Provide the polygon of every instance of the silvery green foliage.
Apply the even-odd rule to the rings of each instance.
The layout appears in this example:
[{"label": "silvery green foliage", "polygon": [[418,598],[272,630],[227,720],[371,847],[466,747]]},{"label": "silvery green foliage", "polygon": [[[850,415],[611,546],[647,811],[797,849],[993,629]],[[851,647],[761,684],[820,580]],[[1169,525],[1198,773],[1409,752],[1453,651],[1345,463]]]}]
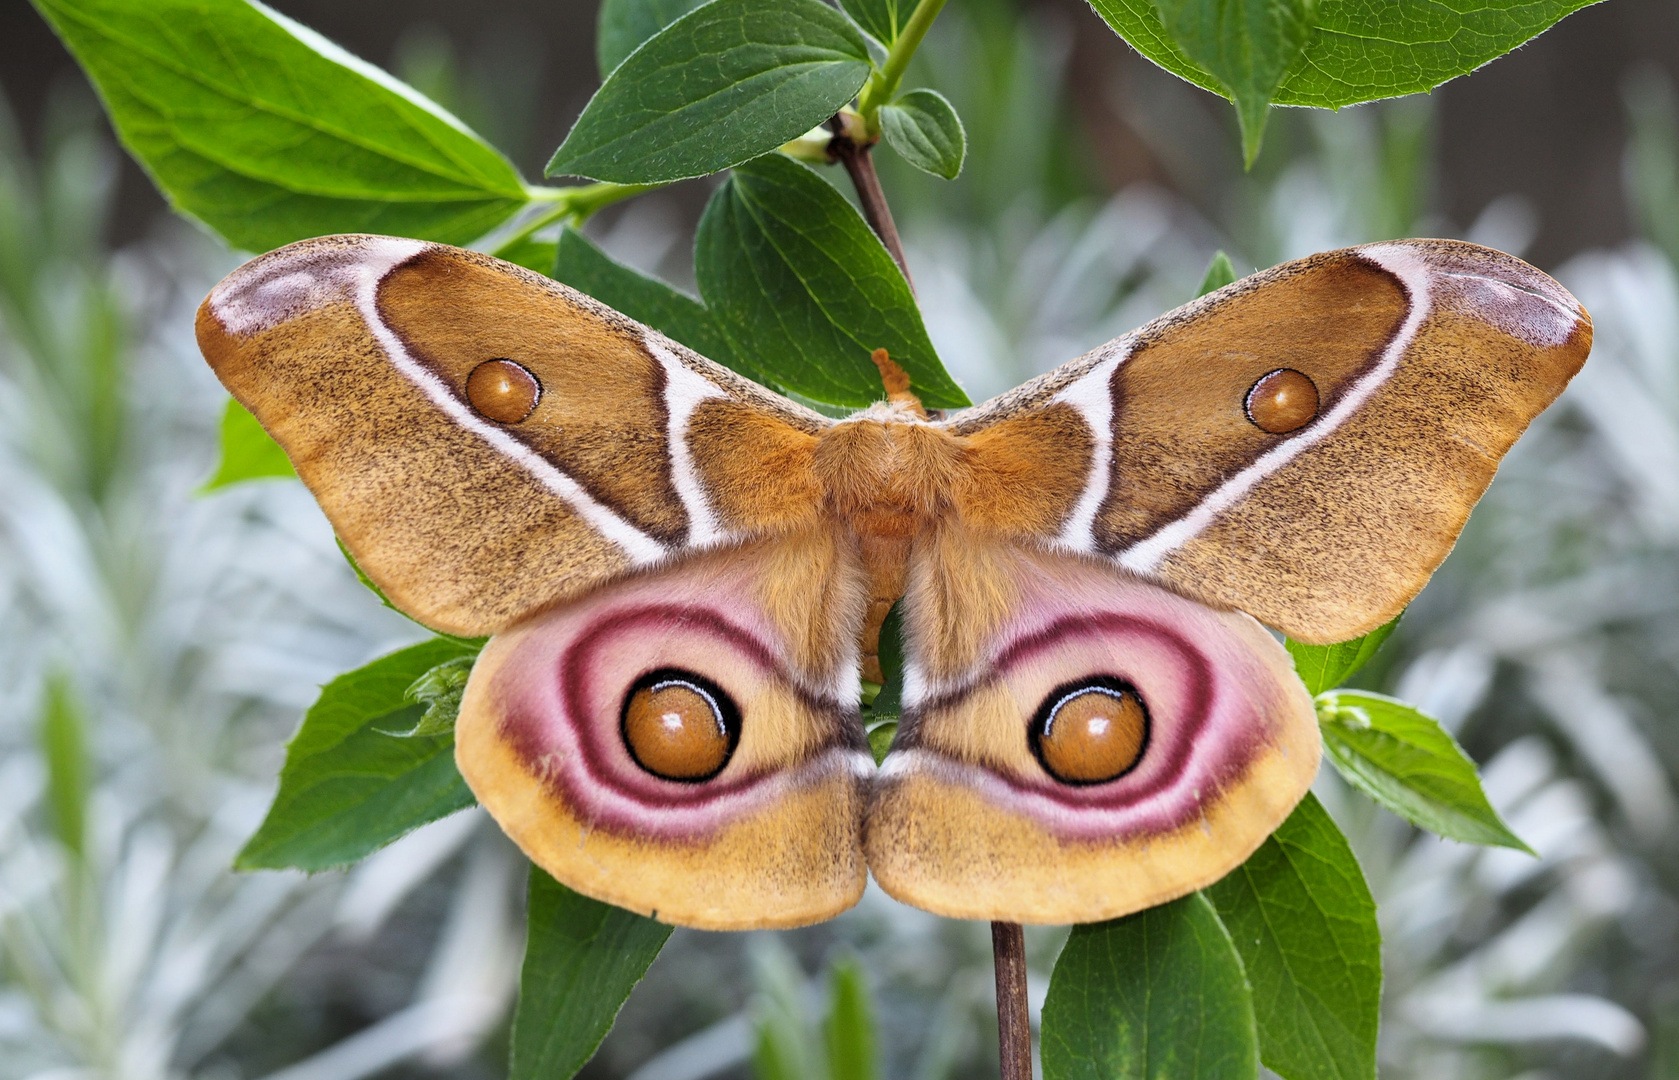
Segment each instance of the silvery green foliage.
[{"label": "silvery green foliage", "polygon": [[[505,1013],[517,966],[519,861],[508,845],[468,814],[415,834],[350,875],[232,874],[228,866],[268,801],[279,745],[317,685],[343,666],[417,635],[358,586],[308,496],[296,483],[258,484],[228,496],[194,498],[213,460],[221,392],[198,356],[191,334],[193,307],[232,259],[178,226],[115,256],[98,246],[115,172],[115,151],[91,124],[90,104],[65,98],[47,124],[47,149],[39,169],[24,156],[8,114],[0,110],[0,484],[0,872],[0,1076],[160,1080],[244,1071],[229,1041],[304,956],[353,956],[399,902],[459,852],[466,867],[420,974],[398,988],[406,1000],[369,1003],[385,1019],[324,1049],[264,1047],[265,1061],[296,1062],[289,1080],[352,1080],[407,1057],[460,1060]],[[66,686],[81,740],[57,744],[57,761],[85,759],[85,789],[48,768],[38,731],[48,679]],[[68,814],[87,823],[70,845],[61,824]]]}]

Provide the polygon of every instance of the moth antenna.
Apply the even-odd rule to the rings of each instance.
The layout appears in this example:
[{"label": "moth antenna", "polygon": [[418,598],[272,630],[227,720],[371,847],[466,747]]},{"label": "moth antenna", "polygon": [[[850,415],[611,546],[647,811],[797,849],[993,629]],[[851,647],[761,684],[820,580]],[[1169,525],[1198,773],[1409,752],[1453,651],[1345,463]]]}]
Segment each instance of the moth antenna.
[{"label": "moth antenna", "polygon": [[911,381],[907,373],[890,357],[887,349],[879,348],[872,353],[871,358],[880,373],[887,395],[887,400],[893,404],[908,404],[918,416],[926,418],[927,412],[920,400],[910,389]]}]

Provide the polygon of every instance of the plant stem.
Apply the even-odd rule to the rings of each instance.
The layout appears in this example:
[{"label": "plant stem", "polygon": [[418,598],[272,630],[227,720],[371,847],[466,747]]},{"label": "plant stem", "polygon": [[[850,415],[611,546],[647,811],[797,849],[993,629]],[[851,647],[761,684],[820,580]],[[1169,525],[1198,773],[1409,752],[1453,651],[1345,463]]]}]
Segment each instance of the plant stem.
[{"label": "plant stem", "polygon": [[580,224],[595,212],[618,201],[652,190],[663,185],[623,185],[604,182],[566,187],[527,187],[526,194],[532,203],[547,202],[551,205],[522,226],[502,242],[492,254],[500,257],[541,229],[561,219],[570,219],[573,224]]},{"label": "plant stem", "polygon": [[883,66],[870,76],[859,95],[858,107],[872,133],[878,132],[878,111],[896,92],[909,62],[932,23],[944,5],[945,0],[920,0],[897,39],[891,46]]},{"label": "plant stem", "polygon": [[994,921],[991,925],[993,942],[999,1036],[1000,1072],[1002,1080],[1032,1080],[1031,1045],[1023,930],[1019,923]]},{"label": "plant stem", "polygon": [[868,145],[860,145],[843,133],[836,133],[829,145],[829,150],[845,167],[853,183],[866,220],[898,265],[913,294],[914,286],[898,232],[872,162],[871,149]]}]

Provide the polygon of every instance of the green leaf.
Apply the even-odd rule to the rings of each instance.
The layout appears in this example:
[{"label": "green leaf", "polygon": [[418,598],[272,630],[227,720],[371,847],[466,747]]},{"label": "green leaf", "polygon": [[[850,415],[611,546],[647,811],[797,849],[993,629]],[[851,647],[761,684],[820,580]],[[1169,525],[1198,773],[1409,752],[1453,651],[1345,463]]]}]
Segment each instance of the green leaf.
[{"label": "green leaf", "polygon": [[228,399],[220,427],[220,458],[214,473],[198,490],[201,495],[245,481],[272,478],[296,479],[297,475],[285,452],[267,433],[253,415],[236,400]]},{"label": "green leaf", "polygon": [[1402,614],[1360,638],[1329,645],[1309,645],[1289,639],[1284,642],[1294,662],[1297,672],[1311,694],[1315,696],[1341,685],[1368,662],[1398,625]]},{"label": "green leaf", "polygon": [[864,31],[889,48],[896,42],[916,5],[914,0],[840,0],[840,6]]},{"label": "green leaf", "polygon": [[1234,267],[1226,251],[1218,250],[1210,261],[1196,295],[1198,298],[1234,282],[1237,278]]},{"label": "green leaf", "polygon": [[872,755],[877,765],[881,764],[889,751],[898,728],[898,720],[887,720],[876,723],[868,729],[867,736]]},{"label": "green leaf", "polygon": [[1315,797],[1309,792],[1282,826],[1238,869],[1205,890],[1241,955],[1252,988],[1262,1063],[1287,1080],[1374,1080],[1382,980],[1380,938],[1375,904],[1349,843]]},{"label": "green leaf", "polygon": [[416,725],[423,710],[403,696],[415,681],[445,661],[476,655],[476,648],[451,639],[436,638],[396,652],[329,681],[289,744],[278,792],[263,824],[234,861],[241,870],[292,867],[315,871],[351,864],[417,827],[474,804],[474,798],[455,768],[452,736],[402,738],[385,732]]},{"label": "green leaf", "polygon": [[830,1000],[823,1031],[828,1066],[827,1080],[874,1080],[878,1075],[875,1023],[865,974],[854,958],[842,957],[831,965],[829,982]]},{"label": "green leaf", "polygon": [[406,737],[428,737],[453,734],[467,682],[476,659],[475,655],[452,658],[430,669],[404,691],[404,700],[421,706],[425,710],[414,726],[406,731],[392,731],[386,733]]},{"label": "green leaf", "polygon": [[576,1074],[592,1057],[633,988],[641,980],[674,928],[583,896],[561,885],[538,867],[530,867],[527,909],[527,942],[512,1033],[509,1080],[564,1080]]},{"label": "green leaf", "polygon": [[718,363],[735,368],[732,349],[704,305],[663,282],[615,262],[578,231],[568,226],[560,236],[556,260],[551,269],[552,276]]},{"label": "green leaf", "polygon": [[1532,854],[1532,850],[1512,832],[1485,798],[1474,763],[1439,722],[1403,702],[1377,694],[1354,691],[1330,691],[1317,697],[1320,727],[1330,759],[1346,781],[1411,823],[1445,837],[1471,843],[1509,847]]},{"label": "green leaf", "polygon": [[[1271,98],[1275,104],[1334,108],[1382,98],[1426,91],[1468,72],[1513,49],[1594,0],[1388,0],[1379,4],[1358,0],[1317,0],[1313,27],[1300,54]],[[1216,93],[1226,94],[1220,80],[1191,58],[1171,39],[1152,0],[1092,0],[1093,9],[1120,35],[1146,57],[1170,72]]]},{"label": "green leaf", "polygon": [[602,0],[597,17],[596,53],[599,73],[604,80],[637,48],[667,26],[700,5],[705,0]]},{"label": "green leaf", "polygon": [[524,187],[511,163],[456,119],[393,78],[277,13],[243,0],[34,0],[91,78],[122,140],[177,209],[201,220],[237,247],[260,252],[300,238],[340,232],[378,232],[451,243],[466,243],[502,222],[525,203]]},{"label": "green leaf", "polygon": [[837,405],[863,406],[885,397],[879,374],[870,357],[880,347],[911,376],[912,389],[930,409],[968,405],[968,399],[943,368],[928,337],[912,293],[890,255],[841,193],[807,167],[780,155],[770,155],[738,168],[713,196],[699,225],[695,254],[696,276],[707,307],[733,346],[739,369],[755,378]]},{"label": "green leaf", "polygon": [[1217,80],[1236,105],[1242,131],[1245,162],[1251,165],[1258,153],[1272,97],[1303,49],[1311,26],[1316,0],[1155,0],[1156,13],[1180,49]]},{"label": "green leaf", "polygon": [[538,241],[528,237],[495,252],[496,257],[544,275],[551,275],[556,260],[557,244],[550,241]]},{"label": "green leaf", "polygon": [[1044,1080],[1249,1080],[1257,1076],[1258,1052],[1252,995],[1238,951],[1210,902],[1198,892],[1175,901],[1109,922],[1075,926],[1054,969],[1043,1010],[1041,1050]]},{"label": "green leaf", "polygon": [[669,182],[716,172],[769,152],[827,120],[856,94],[871,69],[866,41],[849,20],[818,0],[712,0],[667,26],[615,69],[586,107],[547,167],[548,176],[568,174],[628,184]]},{"label": "green leaf", "polygon": [[885,141],[907,161],[919,169],[946,179],[955,179],[960,173],[965,156],[965,133],[959,117],[947,99],[934,90],[912,90],[881,109],[880,120]]},{"label": "green leaf", "polygon": [[64,848],[78,858],[84,854],[86,834],[86,813],[91,787],[84,712],[69,676],[61,671],[54,671],[46,679],[38,723],[38,739],[47,767],[47,791],[53,829]]}]

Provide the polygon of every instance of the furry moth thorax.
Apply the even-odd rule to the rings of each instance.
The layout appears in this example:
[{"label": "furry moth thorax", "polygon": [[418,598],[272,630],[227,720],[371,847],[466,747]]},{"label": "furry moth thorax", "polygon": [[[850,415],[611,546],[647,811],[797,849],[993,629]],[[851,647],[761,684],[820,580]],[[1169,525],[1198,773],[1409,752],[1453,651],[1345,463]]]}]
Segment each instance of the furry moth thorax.
[{"label": "furry moth thorax", "polygon": [[[218,376],[280,442],[365,572],[406,612],[446,632],[493,635],[472,673],[457,728],[457,764],[484,806],[539,865],[576,890],[671,922],[719,928],[791,925],[827,917],[855,902],[870,871],[893,896],[946,915],[1034,922],[1093,922],[1162,902],[1217,879],[1243,860],[1289,812],[1313,779],[1320,749],[1312,704],[1264,622],[1303,641],[1342,641],[1387,621],[1413,597],[1445,555],[1506,450],[1583,363],[1591,341],[1586,312],[1554,281],[1510,256],[1453,241],[1404,241],[1317,255],[1237,282],[986,404],[929,420],[883,362],[889,400],[837,422],[790,402],[552,280],[468,251],[384,237],[346,236],[301,242],[250,262],[217,286],[199,312],[199,343]],[[858,719],[859,676],[887,608],[901,597],[906,657],[902,723],[882,768],[875,769]]]}]

